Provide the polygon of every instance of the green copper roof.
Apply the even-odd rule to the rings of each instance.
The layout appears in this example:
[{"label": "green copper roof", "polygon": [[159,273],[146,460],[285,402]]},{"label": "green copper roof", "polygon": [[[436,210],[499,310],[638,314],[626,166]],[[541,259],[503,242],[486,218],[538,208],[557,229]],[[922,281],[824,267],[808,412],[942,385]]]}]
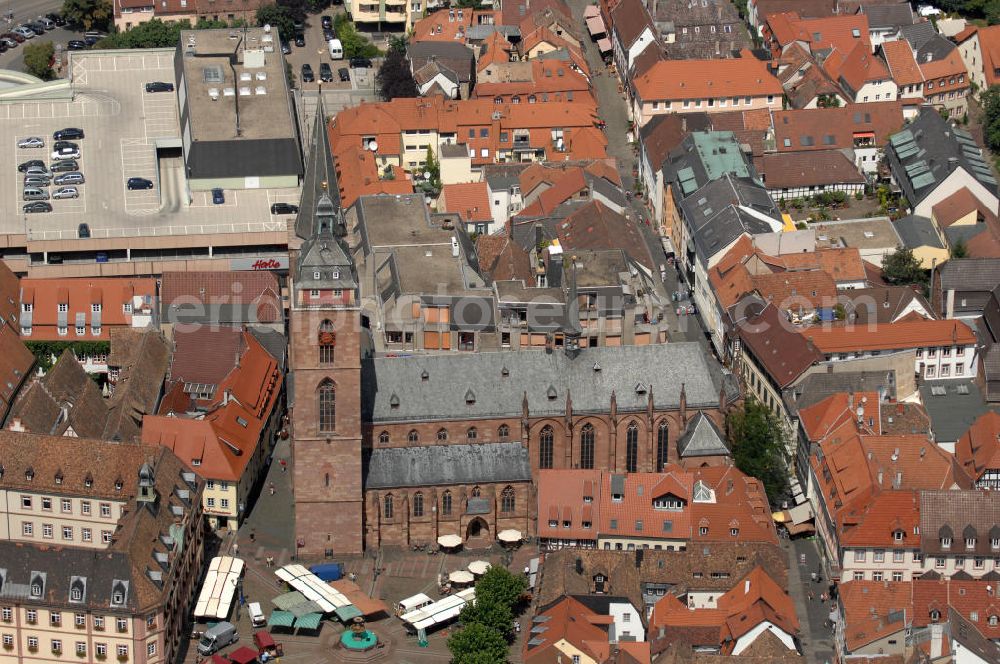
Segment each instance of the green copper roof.
[{"label": "green copper roof", "polygon": [[741,152],[739,144],[733,132],[729,131],[714,131],[712,132],[696,132],[691,135],[692,140],[710,181],[718,179],[729,173],[737,177],[752,177],[747,167],[747,163]]}]

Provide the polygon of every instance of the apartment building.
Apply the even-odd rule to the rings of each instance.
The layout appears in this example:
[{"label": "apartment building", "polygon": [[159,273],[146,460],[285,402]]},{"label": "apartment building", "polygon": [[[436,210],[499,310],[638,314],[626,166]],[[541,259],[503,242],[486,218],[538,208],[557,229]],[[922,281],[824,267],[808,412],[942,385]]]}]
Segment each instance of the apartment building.
[{"label": "apartment building", "polygon": [[949,378],[956,379],[975,377],[978,373],[978,353],[976,336],[967,325],[958,321],[918,320],[893,323],[875,326],[817,326],[804,329],[802,333],[824,354],[827,361],[840,361],[903,351],[914,352],[914,373],[927,379]]},{"label": "apartment building", "polygon": [[151,664],[174,661],[179,649],[202,562],[201,492],[203,483],[172,454],[161,448],[81,439],[3,432],[0,437],[4,460],[0,489],[5,509],[0,557],[4,564],[0,571],[0,662],[51,661],[70,658],[85,661],[115,660]]},{"label": "apartment building", "polygon": [[975,83],[977,90],[984,90],[1000,82],[1000,28],[993,26],[986,27],[970,26],[954,37],[959,51],[968,72],[971,81]]},{"label": "apartment building", "polygon": [[408,32],[416,21],[423,17],[426,7],[426,0],[348,0],[347,9],[352,20],[356,23],[375,25],[380,29],[389,28],[393,25],[398,29]]},{"label": "apartment building", "polygon": [[653,116],[667,113],[718,112],[726,110],[781,109],[783,89],[780,83],[769,70],[766,63],[756,58],[748,51],[744,51],[739,58],[699,60],[665,60],[657,62],[632,82],[632,112],[636,126],[642,128]]},{"label": "apartment building", "polygon": [[156,279],[125,278],[63,279],[43,279],[25,278],[20,281],[20,333],[25,340],[55,341],[67,340],[93,341],[110,339],[110,329],[114,327],[144,328],[156,323]]},{"label": "apartment building", "polygon": [[[194,25],[200,20],[224,21],[232,24],[236,21],[243,21],[250,25],[256,24],[256,11],[266,3],[262,0],[242,0],[239,4],[214,0],[118,0],[113,1],[115,29],[125,31],[155,18],[167,22],[186,22]],[[282,35],[283,39],[290,40],[293,35]]]},{"label": "apartment building", "polygon": [[446,100],[436,97],[424,99],[397,99],[387,102],[365,104],[341,111],[330,124],[330,142],[335,155],[358,145],[374,153],[379,172],[396,165],[412,173],[423,167],[429,150],[441,160],[442,146],[457,144],[467,149],[472,172],[477,173],[483,165],[495,163],[604,158],[607,139],[598,126],[595,106],[577,102],[557,102],[539,103],[536,94],[529,94],[521,103],[495,104],[492,99],[462,100]]},{"label": "apartment building", "polygon": [[143,417],[142,439],[145,444],[166,446],[192,471],[205,478],[203,513],[212,528],[238,527],[244,516],[250,493],[258,483],[277,440],[283,414],[284,385],[280,359],[272,356],[252,332],[242,331],[236,364],[217,385],[179,380],[173,385],[157,415]]},{"label": "apartment building", "polygon": [[[538,482],[538,536],[543,546],[550,550],[572,547],[608,550],[628,550],[643,549],[684,551],[698,544],[724,542],[777,542],[776,532],[767,512],[767,499],[759,482],[728,465],[727,448],[714,424],[709,423],[707,429],[698,433],[701,449],[712,448],[720,465],[685,469],[671,462],[664,463],[660,473],[631,473],[622,475],[594,470],[540,471]],[[659,451],[668,457],[666,434],[662,432],[658,438]]]}]

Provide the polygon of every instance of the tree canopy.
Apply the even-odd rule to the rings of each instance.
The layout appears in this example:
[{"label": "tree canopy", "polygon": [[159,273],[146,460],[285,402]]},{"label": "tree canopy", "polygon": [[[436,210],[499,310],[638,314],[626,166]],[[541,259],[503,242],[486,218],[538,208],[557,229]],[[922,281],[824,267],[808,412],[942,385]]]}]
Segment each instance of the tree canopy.
[{"label": "tree canopy", "polygon": [[494,597],[488,595],[484,597],[477,597],[475,602],[464,606],[460,615],[460,622],[464,625],[470,625],[476,623],[483,625],[495,631],[506,639],[509,636],[513,621],[511,607],[499,601]]},{"label": "tree canopy", "polygon": [[24,51],[23,55],[25,68],[27,72],[43,80],[48,80],[54,77],[54,73],[51,67],[55,51],[52,41],[43,41],[41,42],[32,42],[24,44]]},{"label": "tree canopy", "polygon": [[892,285],[926,284],[928,278],[927,272],[922,268],[920,260],[914,256],[912,249],[900,246],[891,254],[887,254],[883,260],[883,278]]},{"label": "tree canopy", "polygon": [[295,34],[294,25],[294,19],[289,9],[285,7],[274,4],[260,6],[256,13],[256,17],[258,25],[270,25],[278,31],[280,40],[288,42],[293,39]]},{"label": "tree canopy", "polygon": [[499,566],[493,566],[476,582],[476,598],[486,597],[490,599],[494,599],[500,603],[512,608],[518,604],[527,586],[527,581],[523,576],[513,574],[503,567]]},{"label": "tree canopy", "polygon": [[789,484],[787,461],[788,437],[784,424],[774,412],[749,396],[741,409],[733,411],[727,418],[727,430],[735,464],[739,470],[761,481],[772,504],[777,504],[786,493]]},{"label": "tree canopy", "polygon": [[491,628],[479,623],[471,623],[452,635],[448,640],[447,644],[452,656],[452,664],[498,664],[507,661],[508,645],[504,637]]},{"label": "tree canopy", "polygon": [[98,44],[99,48],[112,49],[154,48],[174,47],[179,43],[181,30],[222,28],[229,27],[228,23],[224,21],[199,20],[193,27],[188,21],[172,21],[166,22],[160,19],[151,19],[125,31],[113,33],[102,39]]},{"label": "tree canopy", "polygon": [[61,13],[70,25],[82,27],[86,30],[106,30],[110,28],[113,18],[113,8],[111,0],[64,0]]},{"label": "tree canopy", "polygon": [[983,111],[982,123],[983,139],[989,148],[994,151],[1000,151],[1000,86],[992,86],[984,91],[981,96],[981,103]]},{"label": "tree canopy", "polygon": [[407,43],[405,38],[397,37],[392,40],[388,51],[376,77],[376,82],[383,100],[388,101],[397,98],[411,98],[419,96],[417,86],[410,70],[409,62],[406,56],[406,49]]},{"label": "tree canopy", "polygon": [[360,57],[374,58],[381,54],[379,49],[366,38],[358,32],[350,18],[345,13],[339,13],[334,18],[334,30],[343,47],[345,58]]}]

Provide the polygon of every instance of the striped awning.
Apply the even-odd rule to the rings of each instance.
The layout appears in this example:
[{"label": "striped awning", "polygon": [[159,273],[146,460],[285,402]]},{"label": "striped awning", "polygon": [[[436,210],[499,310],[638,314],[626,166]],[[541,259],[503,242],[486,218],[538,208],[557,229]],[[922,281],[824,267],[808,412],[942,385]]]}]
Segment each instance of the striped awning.
[{"label": "striped awning", "polygon": [[300,617],[295,620],[295,628],[298,629],[304,628],[313,630],[318,629],[322,616],[320,613],[311,613]]}]

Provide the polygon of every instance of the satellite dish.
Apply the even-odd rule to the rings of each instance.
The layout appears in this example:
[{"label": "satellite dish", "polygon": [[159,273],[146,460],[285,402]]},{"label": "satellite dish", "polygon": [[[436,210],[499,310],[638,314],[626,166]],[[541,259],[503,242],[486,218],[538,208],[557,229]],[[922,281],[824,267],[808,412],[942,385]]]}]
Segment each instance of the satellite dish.
[{"label": "satellite dish", "polygon": [[369,149],[373,153],[377,151],[378,147],[378,145],[376,141],[373,140],[368,143],[368,151]]},{"label": "satellite dish", "polygon": [[423,177],[428,180],[431,178],[431,174],[428,170],[423,173]]},{"label": "satellite dish", "polygon": [[266,33],[270,33],[271,29],[271,25],[269,24],[265,24],[263,27],[264,32]]}]

